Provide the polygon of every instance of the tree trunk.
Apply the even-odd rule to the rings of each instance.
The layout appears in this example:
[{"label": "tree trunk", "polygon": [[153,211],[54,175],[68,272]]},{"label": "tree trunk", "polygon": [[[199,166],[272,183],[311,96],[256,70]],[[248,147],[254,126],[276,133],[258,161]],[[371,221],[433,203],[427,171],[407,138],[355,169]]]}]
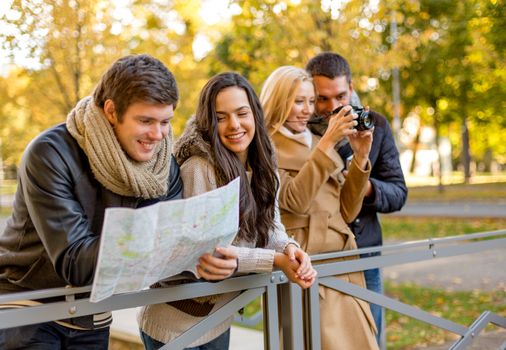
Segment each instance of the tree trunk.
[{"label": "tree trunk", "polygon": [[461,162],[463,167],[464,175],[464,183],[467,184],[470,182],[471,175],[470,166],[471,159],[470,155],[469,132],[467,124],[467,117],[464,115],[462,125],[462,145]]},{"label": "tree trunk", "polygon": [[442,180],[442,170],[443,166],[441,157],[440,146],[440,126],[439,119],[437,113],[438,113],[437,108],[435,108],[434,117],[435,140],[435,141],[437,153],[437,163],[438,161],[437,174],[434,175],[436,175],[438,179],[438,192],[442,193],[443,191],[444,193],[444,188]]},{"label": "tree trunk", "polygon": [[437,102],[437,96],[430,96],[430,102],[434,109],[433,125],[435,132],[435,140],[437,156],[437,172],[435,175],[438,179],[438,192],[444,192],[444,187],[442,179],[443,165],[440,149],[440,120],[438,107]]},{"label": "tree trunk", "polygon": [[411,163],[410,168],[410,173],[414,173],[416,164],[417,151],[419,147],[419,142],[421,130],[421,126],[420,126],[417,131],[415,138],[413,142],[413,146],[412,150],[413,154]]}]

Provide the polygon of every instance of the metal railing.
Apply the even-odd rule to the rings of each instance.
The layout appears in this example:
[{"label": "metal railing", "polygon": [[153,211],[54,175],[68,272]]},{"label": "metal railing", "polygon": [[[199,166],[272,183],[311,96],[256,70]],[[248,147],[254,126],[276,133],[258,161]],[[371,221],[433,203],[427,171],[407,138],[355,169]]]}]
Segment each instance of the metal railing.
[{"label": "metal railing", "polygon": [[[303,307],[302,290],[295,284],[289,283],[282,272],[276,271],[271,274],[256,274],[232,278],[216,283],[198,282],[130,293],[118,294],[97,303],[92,303],[86,298],[77,300],[76,295],[90,291],[92,287],[50,289],[30,292],[0,295],[0,304],[17,300],[34,300],[64,295],[66,300],[45,304],[1,311],[0,328],[7,328],[44,322],[146,305],[235,291],[243,291],[232,300],[162,348],[163,349],[180,349],[186,347],[208,330],[218,325],[259,296],[263,297],[264,345],[266,349],[279,349],[281,343],[285,349],[320,349],[320,327],[318,286],[322,285],[373,303],[459,335],[461,337],[449,348],[454,350],[467,348],[489,322],[506,329],[506,319],[489,311],[485,312],[470,325],[462,325],[429,313],[381,294],[375,293],[332,276],[379,267],[384,267],[473,253],[506,247],[506,230],[418,241],[312,256],[313,262],[322,262],[314,266],[318,272],[318,281],[307,291]],[[323,262],[327,260],[374,252],[382,252],[380,256],[335,262]],[[283,330],[281,341],[279,330],[280,326]],[[278,312],[280,306],[283,311],[282,316]]]}]

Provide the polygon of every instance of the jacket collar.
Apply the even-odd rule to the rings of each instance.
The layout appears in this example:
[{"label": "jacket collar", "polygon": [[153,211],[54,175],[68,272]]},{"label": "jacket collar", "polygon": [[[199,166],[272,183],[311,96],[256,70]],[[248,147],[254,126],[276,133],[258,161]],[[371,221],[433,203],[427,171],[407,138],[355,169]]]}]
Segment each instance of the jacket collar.
[{"label": "jacket collar", "polygon": [[176,142],[174,146],[174,155],[177,161],[180,165],[193,156],[199,156],[205,159],[214,165],[214,158],[210,143],[208,141],[204,140],[202,132],[197,127],[195,116],[192,116],[187,123],[184,132]]}]

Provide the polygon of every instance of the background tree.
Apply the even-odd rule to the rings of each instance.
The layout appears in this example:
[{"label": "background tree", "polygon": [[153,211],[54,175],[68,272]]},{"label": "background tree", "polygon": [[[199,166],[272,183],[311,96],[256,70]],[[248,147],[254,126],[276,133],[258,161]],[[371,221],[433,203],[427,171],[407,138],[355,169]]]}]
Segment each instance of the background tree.
[{"label": "background tree", "polygon": [[[62,121],[78,100],[91,92],[100,75],[116,59],[129,53],[148,53],[162,60],[174,73],[179,85],[181,97],[173,124],[176,136],[181,132],[188,117],[194,113],[199,91],[209,77],[224,70],[235,70],[246,76],[259,91],[264,80],[278,66],[289,64],[303,67],[309,58],[322,51],[330,50],[342,54],[352,65],[354,87],[360,95],[363,103],[389,117],[393,114],[392,91],[392,68],[400,71],[401,101],[400,116],[417,115],[421,124],[435,127],[437,140],[446,136],[452,141],[454,163],[463,163],[467,180],[472,174],[470,164],[477,161],[485,171],[491,168],[493,159],[506,165],[506,145],[501,136],[506,126],[504,115],[506,96],[504,48],[505,3],[497,0],[390,0],[386,1],[338,0],[237,0],[228,2],[228,17],[225,3],[207,0],[172,1],[132,0],[126,3],[101,0],[14,0],[10,9],[0,20],[0,46],[9,52],[17,65],[0,79],[1,138],[17,138],[2,145],[5,163],[16,164],[26,144],[41,130]],[[209,21],[209,12],[220,5],[221,21]],[[407,145],[416,153],[417,141]],[[390,29],[394,20],[397,26],[395,34]]]},{"label": "background tree", "polygon": [[[26,55],[25,64],[12,74],[23,77],[25,85],[19,92],[20,96],[15,103],[16,108],[5,107],[3,113],[3,133],[19,136],[19,142],[10,142],[8,147],[3,147],[7,163],[17,163],[27,142],[48,126],[64,121],[66,116],[81,98],[90,94],[101,75],[113,61],[122,56],[133,53],[150,53],[165,62],[175,74],[181,91],[181,101],[176,112],[185,118],[175,118],[176,133],[184,127],[185,119],[192,113],[199,88],[193,88],[207,78],[207,70],[198,65],[192,54],[192,45],[195,34],[201,29],[197,10],[201,1],[175,1],[168,4],[154,3],[147,1],[137,1],[130,7],[120,7],[103,0],[47,0],[43,2],[34,0],[14,0],[8,16],[0,23],[10,29],[1,33],[3,48],[11,52],[11,60],[15,60],[17,55]],[[23,130],[19,135],[10,133],[14,130]]]}]

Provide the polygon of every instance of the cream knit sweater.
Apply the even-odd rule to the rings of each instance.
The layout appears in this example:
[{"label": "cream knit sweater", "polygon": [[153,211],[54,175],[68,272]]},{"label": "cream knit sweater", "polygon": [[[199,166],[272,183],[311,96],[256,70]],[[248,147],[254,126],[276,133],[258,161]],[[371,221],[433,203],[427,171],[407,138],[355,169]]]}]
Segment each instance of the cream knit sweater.
[{"label": "cream knit sweater", "polygon": [[[158,341],[166,343],[175,338],[204,318],[189,315],[167,304],[158,304],[143,307],[138,314],[138,321],[141,329],[147,334]],[[254,248],[254,243],[243,241],[234,241],[233,245],[238,247],[238,273],[263,273],[272,271],[275,251],[282,252],[290,242],[299,245],[287,236],[285,229],[280,220],[279,210],[276,204],[275,221],[275,229],[270,233],[268,246],[264,248]],[[181,175],[184,185],[184,198],[189,197],[215,189],[216,185],[215,174],[211,164],[205,159],[198,156],[192,156],[181,165]],[[202,336],[189,346],[194,347],[207,343],[223,333],[230,327],[233,318],[232,316],[224,322]],[[220,294],[215,299],[216,303],[211,312],[212,313],[236,296],[238,292]]]}]

